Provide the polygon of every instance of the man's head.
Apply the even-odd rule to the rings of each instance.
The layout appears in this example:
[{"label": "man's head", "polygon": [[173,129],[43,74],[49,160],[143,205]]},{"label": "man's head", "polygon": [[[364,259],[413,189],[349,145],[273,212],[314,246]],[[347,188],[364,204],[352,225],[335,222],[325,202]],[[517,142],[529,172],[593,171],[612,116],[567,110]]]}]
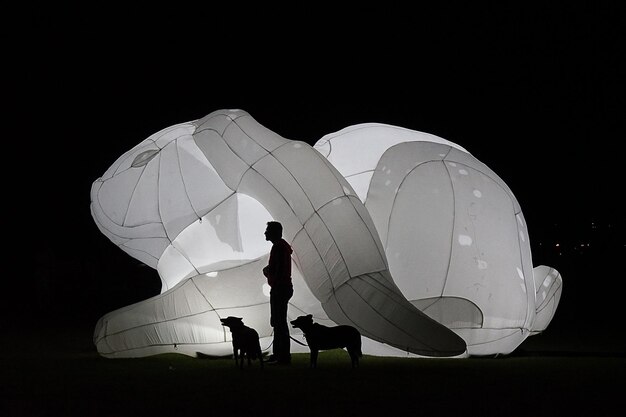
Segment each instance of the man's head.
[{"label": "man's head", "polygon": [[271,222],[267,222],[267,227],[265,232],[265,236],[266,240],[274,242],[274,241],[278,240],[283,237],[282,236],[283,229],[281,223],[274,221],[269,221]]}]

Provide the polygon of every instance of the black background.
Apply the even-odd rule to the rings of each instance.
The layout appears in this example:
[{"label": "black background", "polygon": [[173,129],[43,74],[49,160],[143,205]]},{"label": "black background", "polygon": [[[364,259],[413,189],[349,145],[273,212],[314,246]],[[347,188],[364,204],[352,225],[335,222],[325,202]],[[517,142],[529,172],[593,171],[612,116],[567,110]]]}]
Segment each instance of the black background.
[{"label": "black background", "polygon": [[347,11],[229,5],[207,10],[167,10],[157,17],[128,11],[92,10],[39,11],[9,37],[14,58],[7,66],[16,71],[15,80],[8,78],[12,109],[20,110],[5,156],[11,199],[6,200],[10,252],[16,265],[3,305],[14,322],[47,314],[53,322],[91,328],[102,314],[160,292],[157,273],[122,252],[98,231],[90,215],[90,186],[120,155],[156,131],[176,123],[197,119],[219,108],[245,109],[260,123],[284,137],[314,143],[324,135],[356,123],[380,122],[434,134],[463,146],[507,182],[521,204],[529,229],[534,264],[554,266],[563,274],[564,288],[560,307],[546,337],[560,349],[625,350],[619,330],[624,248],[623,161],[624,117],[626,113],[624,79],[624,12],[616,3],[565,3],[548,5],[474,4],[461,6],[448,3],[436,8],[403,10],[372,6]]}]

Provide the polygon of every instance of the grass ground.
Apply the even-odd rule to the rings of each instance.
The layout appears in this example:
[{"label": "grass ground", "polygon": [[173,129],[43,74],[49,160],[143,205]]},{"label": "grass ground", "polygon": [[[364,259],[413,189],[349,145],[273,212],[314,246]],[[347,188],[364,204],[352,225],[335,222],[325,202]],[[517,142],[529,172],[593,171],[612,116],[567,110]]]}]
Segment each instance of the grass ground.
[{"label": "grass ground", "polygon": [[364,356],[358,369],[351,369],[347,352],[340,350],[321,352],[317,369],[308,369],[308,354],[296,354],[290,367],[267,366],[262,371],[257,361],[249,368],[237,369],[232,359],[196,359],[174,354],[137,359],[106,359],[99,356],[92,347],[88,331],[71,330],[47,331],[35,338],[24,334],[15,335],[2,345],[2,416],[297,416],[448,416],[624,416],[624,388],[626,384],[626,358],[620,354],[593,354],[553,352],[520,349],[516,354],[497,358],[443,359],[402,359]]}]

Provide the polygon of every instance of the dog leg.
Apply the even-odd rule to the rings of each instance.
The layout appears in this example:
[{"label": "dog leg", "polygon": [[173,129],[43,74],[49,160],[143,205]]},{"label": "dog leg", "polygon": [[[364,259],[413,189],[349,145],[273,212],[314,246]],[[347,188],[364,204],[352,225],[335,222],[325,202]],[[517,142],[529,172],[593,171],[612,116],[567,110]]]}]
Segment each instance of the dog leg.
[{"label": "dog leg", "polygon": [[318,350],[312,349],[311,348],[310,355],[310,367],[312,368],[316,368],[317,364]]},{"label": "dog leg", "polygon": [[236,360],[237,368],[238,366],[241,370],[243,367],[243,351],[239,350],[238,349],[237,358],[237,362]]},{"label": "dog leg", "polygon": [[239,364],[238,357],[238,351],[235,347],[233,350],[233,355],[235,362],[236,366],[240,365]]},{"label": "dog leg", "polygon": [[353,348],[348,350],[349,355],[351,359],[352,367],[353,368],[358,367],[359,357],[359,351]]},{"label": "dog leg", "polygon": [[352,368],[354,368],[358,367],[358,361],[359,361],[357,352],[352,351],[350,352],[349,353],[351,358]]}]

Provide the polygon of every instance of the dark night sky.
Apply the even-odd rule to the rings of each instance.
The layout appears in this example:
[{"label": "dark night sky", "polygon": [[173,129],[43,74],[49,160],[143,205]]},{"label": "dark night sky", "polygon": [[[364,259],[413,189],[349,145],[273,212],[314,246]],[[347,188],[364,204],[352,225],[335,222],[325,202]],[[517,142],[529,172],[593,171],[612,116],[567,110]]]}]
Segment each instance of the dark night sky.
[{"label": "dark night sky", "polygon": [[[34,255],[35,277],[15,284],[31,287],[34,304],[73,319],[80,316],[90,327],[100,315],[158,292],[157,274],[121,252],[98,231],[89,213],[89,187],[121,154],[151,134],[173,124],[196,119],[220,108],[240,108],[249,112],[258,122],[286,138],[315,142],[323,135],[360,122],[380,122],[431,133],[460,144],[494,171],[510,186],[520,203],[528,223],[535,264],[545,263],[558,268],[564,276],[563,322],[572,320],[579,305],[595,300],[623,279],[623,269],[618,273],[616,258],[624,255],[623,168],[621,145],[626,134],[624,12],[616,7],[566,4],[549,6],[444,6],[437,10],[392,11],[369,8],[353,14],[327,15],[292,9],[294,17],[266,18],[253,10],[240,20],[236,10],[216,10],[212,16],[171,16],[153,20],[107,19],[96,22],[90,17],[60,19],[44,16],[29,22],[32,36],[16,51],[25,85],[16,92],[27,113],[21,140],[36,174],[16,186],[22,204],[13,208],[27,218],[27,239],[19,243],[18,252]],[[575,245],[592,240],[598,249],[583,254],[572,250]],[[552,247],[559,240],[567,252],[559,256]],[[588,274],[603,282],[587,285]]]}]

